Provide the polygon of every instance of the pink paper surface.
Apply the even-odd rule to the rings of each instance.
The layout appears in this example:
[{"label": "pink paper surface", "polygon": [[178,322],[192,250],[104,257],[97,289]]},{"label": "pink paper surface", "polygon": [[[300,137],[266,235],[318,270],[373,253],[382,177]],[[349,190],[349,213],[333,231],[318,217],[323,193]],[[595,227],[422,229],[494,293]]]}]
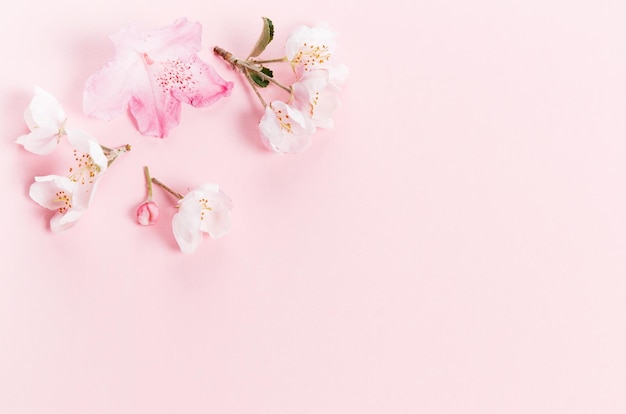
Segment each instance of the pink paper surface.
[{"label": "pink paper surface", "polygon": [[[1,16],[3,57],[0,81],[0,179],[3,193],[0,274],[0,413],[108,414],[145,413],[313,414],[436,413],[625,413],[626,407],[626,34],[624,1],[501,1],[335,2],[197,2],[35,0],[15,3]],[[140,135],[127,115],[107,123],[83,116],[81,95],[85,79],[114,55],[108,36],[131,22],[149,30],[169,24],[180,16],[203,23],[203,50],[198,54],[235,86],[231,96],[205,109],[184,106],[180,123],[165,140]],[[277,34],[266,54],[277,56],[292,28],[326,21],[339,33],[337,57],[351,69],[333,130],[318,132],[310,149],[299,155],[277,155],[263,148],[256,128],[263,111],[243,79],[211,51],[217,44],[245,58],[261,28],[261,15],[273,19]],[[60,100],[73,126],[87,130],[108,147],[131,143],[133,151],[119,158],[103,178],[92,205],[74,228],[60,235],[48,232],[49,213],[27,197],[33,176],[64,172],[65,165],[55,155],[43,157],[26,152],[13,141],[28,130],[22,117],[37,84]],[[143,166],[181,193],[204,182],[216,182],[234,201],[232,232],[218,241],[205,237],[194,255],[181,254],[171,232],[172,198],[155,188],[162,218],[149,229],[135,224],[135,209],[145,198]]]}]

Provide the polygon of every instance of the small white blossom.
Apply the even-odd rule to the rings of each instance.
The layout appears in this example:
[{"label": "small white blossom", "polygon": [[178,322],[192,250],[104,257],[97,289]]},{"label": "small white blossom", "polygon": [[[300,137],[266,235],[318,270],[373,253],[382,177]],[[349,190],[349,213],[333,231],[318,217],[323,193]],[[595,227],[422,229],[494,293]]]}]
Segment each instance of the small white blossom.
[{"label": "small white blossom", "polygon": [[230,212],[232,208],[232,200],[214,184],[206,183],[184,196],[178,203],[179,210],[174,216],[172,222],[173,233],[182,253],[191,253],[196,250],[201,240],[203,232],[208,234],[213,238],[219,238],[228,233],[231,227]]},{"label": "small white blossom", "polygon": [[67,120],[66,115],[62,107],[56,98],[48,92],[39,87],[35,87],[35,94],[24,114],[24,118],[30,132],[17,138],[16,143],[20,144],[28,151],[36,154],[43,155],[51,153],[59,143],[62,137],[66,136],[71,144],[74,145],[76,140],[82,140],[82,136],[87,135],[84,131],[77,129],[66,127]]},{"label": "small white blossom", "polygon": [[306,113],[293,106],[280,101],[275,101],[266,107],[265,113],[259,124],[261,134],[261,138],[265,146],[279,153],[296,153],[304,151],[310,145],[312,136],[316,128],[310,116]]}]

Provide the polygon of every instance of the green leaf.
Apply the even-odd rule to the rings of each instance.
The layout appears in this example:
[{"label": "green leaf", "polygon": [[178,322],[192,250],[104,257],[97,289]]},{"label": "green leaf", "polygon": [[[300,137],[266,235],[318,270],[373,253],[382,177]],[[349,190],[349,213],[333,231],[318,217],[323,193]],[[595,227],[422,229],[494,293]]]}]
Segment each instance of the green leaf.
[{"label": "green leaf", "polygon": [[[248,72],[248,75],[251,80],[260,87],[263,88],[267,87],[269,85],[270,81],[262,76],[255,72]],[[272,78],[273,76],[273,71],[268,68],[264,67],[259,71],[268,77]]]},{"label": "green leaf", "polygon": [[274,35],[274,27],[272,22],[269,18],[263,17],[263,29],[261,34],[257,42],[249,56],[249,57],[256,57],[260,55],[267,46],[273,39]]}]

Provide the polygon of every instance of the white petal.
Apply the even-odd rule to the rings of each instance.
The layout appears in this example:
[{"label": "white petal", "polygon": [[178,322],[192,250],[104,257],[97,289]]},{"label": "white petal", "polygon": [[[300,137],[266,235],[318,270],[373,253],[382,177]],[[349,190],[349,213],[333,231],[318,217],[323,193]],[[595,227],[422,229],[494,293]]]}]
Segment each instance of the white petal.
[{"label": "white petal", "polygon": [[319,46],[323,45],[329,48],[330,52],[334,52],[336,45],[335,34],[326,23],[320,23],[312,28],[304,25],[296,27],[292,32],[285,45],[286,55],[289,60],[293,59],[300,49],[303,49],[305,44],[309,45]]},{"label": "white petal", "polygon": [[205,184],[200,187],[200,191],[204,192],[204,198],[208,200],[208,204],[211,210],[205,210],[201,220],[201,230],[209,234],[213,238],[218,238],[224,236],[229,232],[231,227],[230,212],[232,208],[232,202],[230,198],[214,184]]},{"label": "white petal", "polygon": [[172,227],[175,238],[182,252],[187,254],[192,253],[197,249],[201,239],[201,232],[199,226],[195,227],[189,217],[184,215],[180,213],[175,214],[172,220]]},{"label": "white petal", "polygon": [[310,70],[325,68],[332,64],[332,56],[336,47],[335,34],[326,23],[321,23],[312,28],[305,26],[300,26],[295,29],[287,40],[285,46],[286,56],[291,63],[297,77]]},{"label": "white petal", "polygon": [[83,211],[78,211],[74,209],[70,209],[64,214],[57,214],[52,217],[50,221],[50,228],[52,232],[57,233],[64,231],[72,227],[81,216],[83,213]]},{"label": "white petal", "polygon": [[65,202],[59,198],[59,193],[64,192],[71,200],[76,184],[66,177],[53,175],[35,177],[35,183],[31,184],[29,195],[33,200],[43,207],[54,210],[64,206]]},{"label": "white petal", "polygon": [[207,196],[212,195],[210,196],[216,200],[224,206],[230,211],[233,207],[232,199],[221,190],[220,190],[218,185],[210,183],[205,183],[200,186],[199,190]]},{"label": "white petal", "polygon": [[333,122],[332,117],[335,111],[339,106],[339,100],[337,95],[336,88],[330,86],[330,74],[328,70],[315,70],[307,73],[303,76],[301,81],[293,84],[294,96],[294,105],[303,112],[307,112],[313,121],[316,127],[329,129],[333,127]]},{"label": "white petal", "polygon": [[30,108],[26,108],[24,115],[24,119],[27,125],[31,131],[36,128],[38,128],[38,126],[35,121],[33,117],[32,112]]},{"label": "white petal", "polygon": [[94,197],[96,190],[98,182],[98,177],[94,177],[91,182],[81,183],[76,183],[73,199],[73,207],[76,209],[83,210],[88,208],[90,204]]},{"label": "white petal", "polygon": [[89,149],[88,153],[92,159],[95,164],[99,167],[99,175],[102,175],[106,170],[108,166],[108,160],[101,146],[95,140],[89,141]]},{"label": "white petal", "polygon": [[96,139],[83,130],[71,128],[73,129],[67,129],[68,140],[74,149],[80,152],[85,153],[90,155],[93,161],[99,168],[99,175],[103,174],[106,170],[108,165],[108,160],[101,146]]},{"label": "white petal", "polygon": [[201,229],[202,231],[208,233],[213,238],[218,238],[228,234],[231,228],[230,212],[227,209],[214,207],[211,211],[207,212],[203,217]]},{"label": "white petal", "polygon": [[66,130],[68,141],[73,148],[82,153],[88,153],[90,147],[89,142],[96,139],[84,131],[79,129],[69,128]]},{"label": "white petal", "polygon": [[203,184],[199,186],[197,191],[201,192],[204,196],[208,196],[211,197],[216,194],[217,194],[221,191],[220,190],[218,185],[213,183],[203,183]]},{"label": "white petal", "polygon": [[35,87],[35,95],[32,100],[29,107],[24,116],[27,123],[34,123],[34,125],[29,125],[30,128],[35,125],[39,127],[44,127],[56,129],[57,131],[61,129],[66,120],[66,116],[64,110],[54,96],[39,87]]},{"label": "white petal", "polygon": [[56,147],[59,141],[58,130],[51,128],[43,127],[33,128],[31,133],[18,137],[16,143],[20,144],[28,151],[36,154],[43,155],[51,153]]},{"label": "white petal", "polygon": [[280,101],[274,101],[267,107],[264,115],[259,124],[263,143],[269,148],[277,152],[284,153],[296,153],[304,151],[311,144],[311,137],[315,130],[315,126],[309,116],[295,108]]},{"label": "white petal", "polygon": [[343,64],[337,64],[337,65],[329,67],[330,83],[337,88],[341,86],[346,82],[349,72],[347,66]]},{"label": "white petal", "polygon": [[200,215],[201,209],[196,192],[192,192],[180,201],[179,206],[179,212],[175,214],[172,220],[172,227],[175,238],[182,252],[188,254],[194,252],[197,248],[201,240],[202,234],[200,229],[201,223]]}]

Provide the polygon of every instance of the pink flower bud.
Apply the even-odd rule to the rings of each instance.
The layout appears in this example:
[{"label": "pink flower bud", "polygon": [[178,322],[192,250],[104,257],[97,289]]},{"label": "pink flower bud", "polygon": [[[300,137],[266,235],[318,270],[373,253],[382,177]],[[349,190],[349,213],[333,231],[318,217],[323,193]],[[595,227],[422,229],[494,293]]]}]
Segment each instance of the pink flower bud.
[{"label": "pink flower bud", "polygon": [[158,221],[159,215],[159,211],[158,206],[155,202],[151,201],[146,201],[139,206],[136,213],[138,223],[145,226],[154,224]]}]

